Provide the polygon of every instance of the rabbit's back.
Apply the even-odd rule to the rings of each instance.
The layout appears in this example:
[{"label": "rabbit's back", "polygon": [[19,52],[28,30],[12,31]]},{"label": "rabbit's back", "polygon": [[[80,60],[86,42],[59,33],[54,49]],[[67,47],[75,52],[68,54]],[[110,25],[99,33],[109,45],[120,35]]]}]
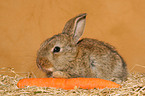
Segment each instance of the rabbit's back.
[{"label": "rabbit's back", "polygon": [[102,41],[97,40],[97,39],[84,38],[82,39],[77,43],[79,47],[80,47],[91,50],[92,51],[106,51],[106,49],[109,49],[111,51],[116,51],[115,47],[109,44]]}]

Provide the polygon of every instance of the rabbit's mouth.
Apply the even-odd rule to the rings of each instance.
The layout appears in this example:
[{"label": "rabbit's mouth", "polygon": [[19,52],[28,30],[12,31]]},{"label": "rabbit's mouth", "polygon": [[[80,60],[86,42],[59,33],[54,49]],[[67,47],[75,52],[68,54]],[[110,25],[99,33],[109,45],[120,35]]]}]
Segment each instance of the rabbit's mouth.
[{"label": "rabbit's mouth", "polygon": [[54,68],[47,58],[43,57],[41,57],[39,58],[38,56],[36,61],[38,68],[39,68],[46,73],[48,77],[51,76],[52,72],[53,74]]}]

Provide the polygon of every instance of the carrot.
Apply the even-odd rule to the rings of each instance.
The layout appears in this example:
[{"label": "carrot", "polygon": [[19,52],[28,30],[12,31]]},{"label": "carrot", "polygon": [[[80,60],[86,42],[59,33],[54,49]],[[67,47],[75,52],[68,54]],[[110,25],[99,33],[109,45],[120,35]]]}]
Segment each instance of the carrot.
[{"label": "carrot", "polygon": [[101,89],[106,88],[118,88],[122,86],[114,82],[98,78],[72,78],[68,79],[62,78],[25,78],[27,79],[23,79],[18,82],[17,85],[20,88],[25,88],[27,86],[31,86],[46,87],[50,87],[61,88],[67,90],[74,89],[75,85],[76,86],[80,88],[87,89],[92,89],[97,88]]}]

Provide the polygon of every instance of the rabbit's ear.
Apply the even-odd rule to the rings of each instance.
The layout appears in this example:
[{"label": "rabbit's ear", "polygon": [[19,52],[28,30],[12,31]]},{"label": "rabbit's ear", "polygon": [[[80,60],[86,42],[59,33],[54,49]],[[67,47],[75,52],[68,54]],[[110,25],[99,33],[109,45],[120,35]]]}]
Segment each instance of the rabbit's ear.
[{"label": "rabbit's ear", "polygon": [[65,33],[73,37],[71,38],[73,39],[75,43],[77,43],[79,39],[82,35],[84,30],[86,19],[86,13],[82,13],[84,14],[81,14],[69,20],[66,24],[63,30],[63,33]]}]

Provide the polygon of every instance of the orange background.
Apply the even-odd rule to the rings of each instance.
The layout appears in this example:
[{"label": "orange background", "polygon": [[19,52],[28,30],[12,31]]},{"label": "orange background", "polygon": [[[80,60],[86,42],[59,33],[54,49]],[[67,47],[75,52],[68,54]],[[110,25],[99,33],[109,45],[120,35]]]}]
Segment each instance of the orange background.
[{"label": "orange background", "polygon": [[87,0],[0,0],[0,67],[11,67],[15,68],[16,72],[33,72],[37,75],[41,74],[35,63],[36,55],[37,50],[39,49],[40,43],[49,37],[53,36],[53,35],[61,32],[67,20],[81,13],[87,12],[87,18],[85,31],[82,37],[95,38],[109,43],[115,46],[127,63],[129,72],[145,72],[145,0]]}]

